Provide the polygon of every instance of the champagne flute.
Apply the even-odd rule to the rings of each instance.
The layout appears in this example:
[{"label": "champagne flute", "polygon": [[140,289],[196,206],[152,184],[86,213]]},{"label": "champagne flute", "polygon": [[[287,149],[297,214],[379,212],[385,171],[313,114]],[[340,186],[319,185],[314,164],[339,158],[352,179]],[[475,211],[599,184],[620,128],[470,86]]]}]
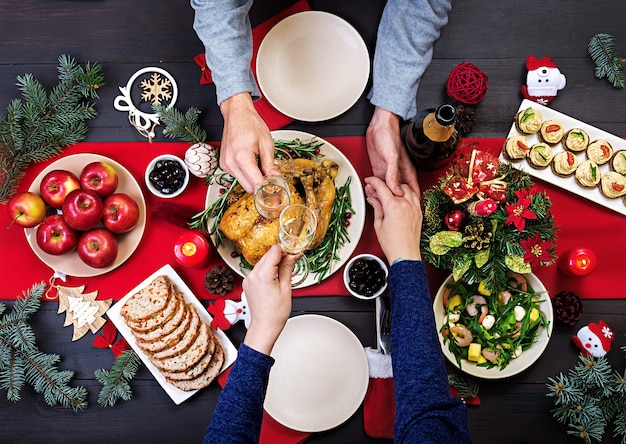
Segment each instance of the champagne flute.
[{"label": "champagne flute", "polygon": [[264,177],[255,187],[254,194],[254,201],[255,207],[261,216],[268,219],[275,219],[279,217],[281,213],[290,203],[290,192],[289,185],[283,177],[276,175],[269,175]]},{"label": "champagne flute", "polygon": [[[303,252],[311,243],[315,235],[317,224],[317,218],[315,212],[305,205],[299,204],[291,204],[282,211],[279,218],[279,240],[284,252],[291,254],[298,254]],[[309,273],[309,262],[305,255],[303,255],[297,262],[292,275],[292,287],[296,287],[303,283]]]}]

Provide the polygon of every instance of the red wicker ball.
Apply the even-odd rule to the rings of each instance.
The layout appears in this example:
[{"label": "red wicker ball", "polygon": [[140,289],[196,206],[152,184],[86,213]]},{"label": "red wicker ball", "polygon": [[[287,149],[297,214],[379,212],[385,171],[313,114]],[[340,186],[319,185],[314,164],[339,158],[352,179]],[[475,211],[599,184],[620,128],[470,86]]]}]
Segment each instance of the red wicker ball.
[{"label": "red wicker ball", "polygon": [[451,72],[446,83],[447,93],[451,98],[468,105],[479,103],[485,97],[487,90],[488,77],[478,68],[474,65],[467,62],[463,62],[455,67]]}]

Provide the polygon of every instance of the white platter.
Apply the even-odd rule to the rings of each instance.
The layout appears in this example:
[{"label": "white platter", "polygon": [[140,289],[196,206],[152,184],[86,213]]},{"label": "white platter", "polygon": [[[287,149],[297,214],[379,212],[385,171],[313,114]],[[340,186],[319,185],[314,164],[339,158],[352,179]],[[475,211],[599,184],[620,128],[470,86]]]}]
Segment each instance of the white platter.
[{"label": "white platter", "polygon": [[[363,188],[357,172],[348,159],[334,146],[323,139],[308,133],[292,130],[278,130],[271,133],[274,139],[291,140],[298,138],[304,140],[315,138],[324,143],[320,147],[320,152],[323,156],[336,162],[339,166],[338,174],[335,180],[336,186],[343,186],[349,177],[351,177],[350,190],[352,201],[352,207],[355,212],[350,220],[348,231],[349,240],[338,252],[341,260],[334,261],[329,272],[323,279],[326,279],[343,266],[351,257],[361,237],[365,222],[365,202]],[[240,258],[230,255],[235,250],[232,242],[225,238],[224,242],[217,250],[219,255],[230,268],[241,276],[245,277],[245,271],[241,268]],[[207,209],[220,195],[220,184],[211,184],[208,188],[205,203]],[[316,274],[310,274],[298,288],[304,288],[318,283]],[[215,245],[215,234],[211,237]]]},{"label": "white platter", "polygon": [[446,313],[442,302],[443,292],[447,284],[454,282],[452,274],[443,282],[436,295],[433,304],[436,327],[443,353],[450,363],[469,375],[485,379],[500,379],[517,375],[531,366],[541,357],[547,346],[552,334],[554,320],[552,304],[548,293],[543,284],[533,273],[525,275],[529,286],[537,293],[542,301],[539,305],[539,309],[543,312],[548,323],[547,328],[540,326],[537,333],[536,342],[517,358],[511,360],[509,364],[502,370],[498,368],[488,368],[479,366],[475,363],[467,360],[462,360],[462,367],[459,366],[454,355],[449,349],[448,344],[444,344],[444,339],[440,331],[444,323]]},{"label": "white platter", "polygon": [[277,23],[267,34],[262,41],[257,54],[256,73],[260,88],[267,99],[275,108],[284,114],[297,120],[314,122],[327,120],[337,116],[348,110],[359,98],[365,89],[369,76],[370,62],[367,48],[361,36],[349,23],[333,14],[320,11],[304,11],[290,16]]},{"label": "white platter", "polygon": [[[626,205],[621,197],[613,199],[605,197],[598,187],[591,189],[581,187],[573,175],[564,178],[554,174],[549,166],[544,169],[536,169],[531,166],[526,159],[511,161],[501,152],[500,161],[508,161],[518,168],[522,169],[532,176],[538,178],[623,215],[626,215]],[[626,140],[587,124],[550,108],[525,99],[521,103],[518,111],[532,107],[542,113],[543,120],[558,120],[563,126],[565,131],[574,128],[581,128],[587,132],[591,142],[597,139],[605,139],[612,145],[614,152],[621,150],[626,150]],[[538,135],[526,135],[529,146],[539,142]],[[507,137],[522,135],[513,123]],[[586,159],[586,153],[583,151],[579,153],[572,152],[577,158],[579,163]],[[602,174],[610,170],[609,163],[597,166]],[[555,154],[561,151],[565,151],[561,143],[553,147],[553,153]]]},{"label": "white platter", "polygon": [[138,246],[144,233],[146,221],[146,203],[139,184],[128,170],[117,162],[107,157],[95,154],[82,153],[66,156],[52,163],[42,170],[30,186],[29,191],[39,194],[39,184],[48,172],[58,169],[67,170],[79,176],[82,168],[89,163],[99,161],[106,162],[113,166],[118,174],[118,185],[116,192],[129,194],[139,205],[139,220],[134,230],[124,234],[117,234],[118,246],[118,256],[112,264],[104,268],[96,268],[89,266],[80,260],[76,251],[62,255],[51,255],[41,250],[37,244],[36,239],[37,228],[28,228],[24,230],[28,242],[33,251],[43,262],[54,270],[70,276],[81,277],[88,277],[99,276],[115,269],[121,265],[128,259]]},{"label": "white platter", "polygon": [[[183,391],[168,383],[160,372],[149,360],[142,350],[136,345],[136,341],[129,328],[120,314],[121,309],[127,299],[141,289],[145,287],[155,278],[160,275],[166,275],[176,286],[183,294],[186,301],[195,307],[200,317],[205,323],[210,324],[212,318],[205,308],[196,297],[182,279],[170,265],[167,264],[157,270],[139,284],[107,311],[107,315],[131,347],[138,355],[159,384],[170,397],[174,403],[178,405],[198,392],[198,390],[190,391]],[[222,330],[212,330],[217,337],[223,348],[225,353],[225,359],[222,368],[222,372],[235,362],[237,355],[237,350]]]},{"label": "white platter", "polygon": [[333,319],[319,315],[301,315],[289,319],[284,329],[275,344],[271,355],[276,361],[270,373],[268,388],[264,406],[267,413],[280,423],[292,429],[305,432],[319,432],[331,429],[343,423],[355,413],[364,399],[369,382],[369,370],[365,352],[358,338],[343,324]]}]

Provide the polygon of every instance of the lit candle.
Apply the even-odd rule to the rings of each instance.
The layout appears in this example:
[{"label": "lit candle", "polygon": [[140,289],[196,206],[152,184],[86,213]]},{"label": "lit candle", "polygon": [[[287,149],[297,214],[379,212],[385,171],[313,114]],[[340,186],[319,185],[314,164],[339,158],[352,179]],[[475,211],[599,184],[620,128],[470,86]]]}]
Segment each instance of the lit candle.
[{"label": "lit candle", "polygon": [[187,231],[179,236],[175,243],[174,252],[177,262],[184,266],[200,268],[206,267],[208,265],[211,255],[211,248],[208,241],[203,235],[196,231]]},{"label": "lit candle", "polygon": [[573,249],[563,255],[559,261],[559,269],[565,274],[569,276],[585,276],[593,272],[597,265],[597,259],[595,253],[590,249],[581,247]]}]

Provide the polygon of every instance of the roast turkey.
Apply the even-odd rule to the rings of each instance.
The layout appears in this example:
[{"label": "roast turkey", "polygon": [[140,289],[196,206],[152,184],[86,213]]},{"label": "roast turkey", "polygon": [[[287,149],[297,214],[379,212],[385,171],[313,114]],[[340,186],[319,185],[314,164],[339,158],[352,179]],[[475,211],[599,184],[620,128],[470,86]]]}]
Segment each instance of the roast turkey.
[{"label": "roast turkey", "polygon": [[[334,182],[338,169],[338,165],[330,160],[319,161],[307,159],[294,159],[294,171],[283,171],[284,176],[288,178],[291,192],[291,203],[304,203],[315,212],[317,219],[317,226],[315,235],[308,249],[314,249],[321,243],[326,235],[330,221],[336,191]],[[278,219],[266,219],[259,214],[254,205],[254,197],[252,193],[243,193],[226,210],[220,222],[220,229],[225,236],[232,241],[235,246],[236,251],[242,255],[249,264],[255,265],[270,247],[278,241]]]}]

